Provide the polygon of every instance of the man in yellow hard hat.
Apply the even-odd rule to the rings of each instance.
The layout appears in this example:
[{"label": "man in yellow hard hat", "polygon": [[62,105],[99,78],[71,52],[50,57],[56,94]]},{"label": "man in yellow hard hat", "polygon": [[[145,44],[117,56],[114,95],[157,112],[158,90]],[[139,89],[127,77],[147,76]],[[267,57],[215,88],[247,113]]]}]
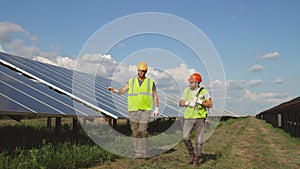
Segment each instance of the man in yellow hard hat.
[{"label": "man in yellow hard hat", "polygon": [[152,108],[152,101],[154,101],[155,107],[153,114],[155,117],[159,114],[158,101],[158,97],[154,81],[152,79],[145,77],[148,70],[148,66],[146,62],[140,62],[137,68],[138,72],[138,76],[128,80],[128,83],[124,87],[119,90],[110,87],[107,89],[112,91],[112,92],[120,95],[126,93],[128,90],[128,106],[130,125],[134,142],[135,153],[135,157],[140,158],[147,157],[148,141],[147,142],[148,134],[148,124],[150,120],[151,116]]},{"label": "man in yellow hard hat", "polygon": [[[179,106],[186,108],[184,114],[183,138],[186,147],[189,153],[189,163],[195,166],[199,166],[199,161],[202,155],[202,138],[205,121],[207,117],[207,108],[212,108],[212,100],[208,90],[200,86],[202,79],[201,75],[198,73],[193,73],[188,80],[189,82],[189,87],[184,90],[183,97],[180,101]],[[190,135],[194,127],[196,131],[196,143],[195,150],[191,142]]]}]

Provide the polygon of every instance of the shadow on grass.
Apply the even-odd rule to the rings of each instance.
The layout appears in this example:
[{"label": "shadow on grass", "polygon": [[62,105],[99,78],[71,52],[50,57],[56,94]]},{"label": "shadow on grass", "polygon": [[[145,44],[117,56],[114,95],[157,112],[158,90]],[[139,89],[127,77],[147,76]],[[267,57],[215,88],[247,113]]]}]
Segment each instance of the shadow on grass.
[{"label": "shadow on grass", "polygon": [[154,149],[150,149],[148,153],[151,155],[167,154],[170,154],[176,151],[176,149],[172,148],[168,150],[161,148],[156,148]]},{"label": "shadow on grass", "polygon": [[[44,126],[38,126],[16,125],[7,125],[0,127],[0,152],[7,152],[10,154],[12,154],[16,148],[20,148],[24,150],[29,150],[33,148],[38,148],[45,144],[49,144],[56,145],[61,143],[68,142],[76,144],[87,145],[96,145],[86,134],[79,124],[79,128],[78,133],[73,133],[72,127],[69,125],[62,125],[61,131],[59,135],[56,134],[54,128],[50,129]],[[153,122],[149,124],[149,133],[154,135],[162,132],[168,129],[173,123],[172,121],[161,121],[159,122]],[[115,129],[121,133],[126,134],[124,135],[130,136],[131,134],[130,125],[117,125]]]},{"label": "shadow on grass", "polygon": [[217,160],[217,155],[215,154],[204,154],[203,153],[202,158],[201,164],[203,164],[209,161],[213,160]]},{"label": "shadow on grass", "polygon": [[172,148],[170,149],[165,152],[164,153],[164,154],[168,154],[172,153],[176,151],[176,149]]},{"label": "shadow on grass", "polygon": [[[148,127],[148,131],[150,135],[155,135],[159,133],[161,133],[169,129],[175,122],[176,121],[165,121],[159,120],[161,121],[154,121],[150,122]],[[130,136],[131,134],[130,124],[129,123],[127,124],[116,125],[114,129],[120,133],[127,136]],[[181,129],[181,127],[177,125],[178,122],[175,124],[178,129]]]},{"label": "shadow on grass", "polygon": [[61,135],[57,136],[54,130],[51,130],[44,127],[39,128],[31,126],[25,126],[19,125],[21,126],[0,126],[0,137],[1,135],[0,144],[0,148],[1,152],[8,152],[9,154],[13,153],[16,148],[22,148],[23,150],[42,147],[41,146],[46,143],[51,143],[52,145],[56,145],[60,143],[68,142],[76,144],[91,145],[95,145],[85,133],[81,130],[77,133],[73,133],[72,128],[67,125],[62,126]]}]

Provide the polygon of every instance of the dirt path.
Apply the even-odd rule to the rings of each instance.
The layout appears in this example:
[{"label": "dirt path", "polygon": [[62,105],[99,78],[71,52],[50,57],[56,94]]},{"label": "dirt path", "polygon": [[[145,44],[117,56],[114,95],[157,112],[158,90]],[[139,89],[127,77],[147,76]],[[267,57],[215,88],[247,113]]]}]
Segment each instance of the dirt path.
[{"label": "dirt path", "polygon": [[[300,143],[299,139],[293,139],[288,137],[287,134],[275,129],[270,125],[261,120],[259,120],[253,117],[247,117],[249,118],[235,120],[223,123],[213,134],[211,138],[205,143],[203,148],[204,156],[203,163],[200,168],[246,168],[277,169],[288,168],[286,169],[300,168]],[[123,158],[111,163],[96,167],[94,168],[112,168],[116,169],[131,168],[165,168],[169,169],[176,168],[190,168],[191,166],[186,163],[188,156],[186,151],[182,142],[173,148],[171,152],[152,157],[146,160],[140,159],[133,159]]]}]

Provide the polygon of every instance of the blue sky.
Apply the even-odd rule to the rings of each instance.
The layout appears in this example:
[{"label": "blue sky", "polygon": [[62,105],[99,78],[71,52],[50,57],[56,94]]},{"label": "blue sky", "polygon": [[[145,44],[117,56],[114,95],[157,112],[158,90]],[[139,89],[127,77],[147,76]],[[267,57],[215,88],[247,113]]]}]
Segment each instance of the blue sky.
[{"label": "blue sky", "polygon": [[[1,0],[0,22],[2,26],[8,23],[15,26],[7,27],[12,31],[4,31],[0,26],[0,41],[2,50],[33,58],[36,54],[51,60],[51,57],[61,57],[76,58],[86,41],[100,28],[114,20],[131,14],[145,12],[159,12],[172,14],[184,19],[193,24],[207,36],[216,49],[223,64],[227,82],[223,82],[228,88],[227,109],[252,114],[291,99],[299,96],[300,70],[299,65],[300,23],[300,2],[295,0],[285,1],[274,0],[254,1],[246,1],[230,0],[223,3],[216,1],[98,1],[94,0],[88,1],[43,1],[31,0],[24,2],[13,0]],[[123,48],[110,54],[118,62],[118,55],[122,55],[121,51],[129,51],[140,50],[148,45],[137,47],[133,38],[123,42]],[[172,50],[162,44],[148,46],[165,49]],[[18,50],[18,47],[24,47],[28,50]],[[156,39],[150,36],[145,38]]]}]

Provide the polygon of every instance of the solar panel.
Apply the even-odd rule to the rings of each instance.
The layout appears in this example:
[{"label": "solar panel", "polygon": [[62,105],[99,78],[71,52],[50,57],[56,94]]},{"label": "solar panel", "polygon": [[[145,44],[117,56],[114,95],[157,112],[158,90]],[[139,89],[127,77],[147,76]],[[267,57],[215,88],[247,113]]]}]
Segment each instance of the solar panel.
[{"label": "solar panel", "polygon": [[[78,90],[72,90],[72,71],[58,67],[27,59],[7,54],[0,53],[0,57],[6,64],[10,64],[18,68],[25,74],[39,80],[45,84],[55,89],[60,92],[64,93],[70,97],[81,102],[90,107],[106,114],[114,118],[123,117],[112,107],[110,107],[99,102],[99,106],[95,103],[95,99],[90,96],[92,92],[90,87],[82,85],[81,88],[76,88]],[[66,77],[60,76],[56,76],[63,72],[70,74]],[[79,92],[78,89],[82,89]]]},{"label": "solar panel", "polygon": [[[73,71],[63,68],[19,57],[7,54],[0,53],[0,59],[17,67],[24,71],[32,76],[36,77],[41,80],[45,83],[49,85],[63,93],[67,93],[68,96],[76,100],[80,99],[80,102],[82,102],[94,109],[99,108],[98,110],[103,112],[114,118],[128,118],[129,114],[127,110],[127,95],[116,95],[107,90],[107,87],[112,84],[112,80],[99,76],[95,77],[95,76],[75,71]],[[175,97],[167,95],[165,101],[159,103],[162,108],[159,117],[178,117],[182,114],[178,105],[178,101],[180,100]],[[74,72],[77,79],[73,82]],[[122,85],[116,82],[113,83],[121,87]]]},{"label": "solar panel", "polygon": [[30,113],[48,115],[62,115],[60,116],[71,115],[76,116],[76,111],[78,114],[78,116],[98,116],[99,118],[99,113],[92,110],[81,104],[75,102],[76,106],[79,109],[74,109],[73,105],[73,101],[68,97],[64,95],[59,94],[51,90],[44,85],[40,83],[35,82],[5,67],[2,64],[0,67],[0,96],[1,102],[0,111],[5,112],[23,112],[29,115]]}]

